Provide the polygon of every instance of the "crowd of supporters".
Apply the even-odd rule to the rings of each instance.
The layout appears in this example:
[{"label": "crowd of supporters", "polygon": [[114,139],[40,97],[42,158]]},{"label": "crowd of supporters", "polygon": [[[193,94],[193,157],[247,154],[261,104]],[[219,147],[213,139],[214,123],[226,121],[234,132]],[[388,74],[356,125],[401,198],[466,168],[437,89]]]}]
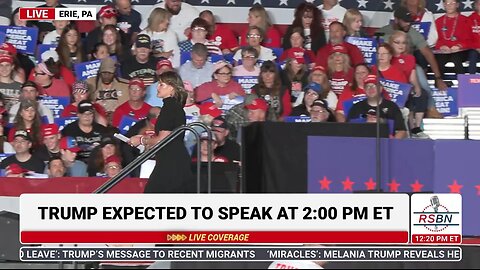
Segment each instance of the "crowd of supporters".
[{"label": "crowd of supporters", "polygon": [[[440,117],[433,105],[432,90],[425,74],[429,67],[435,76],[435,86],[442,90],[447,88],[444,76],[446,62],[454,62],[456,75],[464,73],[463,62],[469,61],[468,73],[475,74],[480,51],[478,21],[480,17],[480,0],[475,1],[476,12],[467,17],[459,13],[459,1],[443,0],[446,14],[436,19],[425,7],[425,0],[402,0],[388,25],[377,30],[385,35],[378,47],[376,63],[367,63],[361,50],[346,39],[350,37],[373,38],[373,32],[363,27],[363,14],[355,9],[346,10],[335,0],[326,0],[318,7],[308,2],[301,3],[295,10],[292,22],[283,34],[271,21],[268,13],[263,6],[256,4],[249,9],[248,24],[239,35],[218,21],[210,10],[199,11],[193,6],[178,0],[167,0],[152,7],[149,14],[139,14],[129,0],[116,0],[113,4],[99,9],[95,28],[86,34],[78,30],[84,27],[80,21],[21,21],[17,8],[11,15],[10,26],[38,27],[38,44],[56,45],[55,49],[46,51],[36,58],[18,51],[8,40],[0,45],[0,102],[2,122],[0,126],[0,149],[4,154],[0,167],[6,177],[21,177],[33,172],[51,177],[68,176],[113,176],[138,155],[139,150],[117,140],[112,134],[123,133],[128,137],[140,134],[153,135],[156,121],[164,101],[157,97],[158,76],[167,71],[178,72],[189,95],[184,109],[189,121],[201,121],[211,126],[214,133],[212,158],[214,162],[240,162],[239,135],[242,126],[259,121],[289,121],[293,118],[303,118],[313,122],[388,122],[392,127],[392,138],[426,138],[420,126],[424,117]],[[385,79],[410,85],[406,104],[397,104],[378,82]],[[77,78],[75,70],[78,63],[99,60],[99,70],[88,79]],[[72,102],[55,115],[44,102],[45,97],[67,97]],[[428,35],[422,35],[411,25],[426,22]],[[202,162],[208,160],[206,142],[202,136],[201,149]],[[57,0],[47,0],[44,7],[65,7]],[[185,142],[191,154],[196,141],[186,135]],[[63,126],[56,122],[56,118],[70,118],[71,122]],[[137,170],[132,176],[140,175]]]}]

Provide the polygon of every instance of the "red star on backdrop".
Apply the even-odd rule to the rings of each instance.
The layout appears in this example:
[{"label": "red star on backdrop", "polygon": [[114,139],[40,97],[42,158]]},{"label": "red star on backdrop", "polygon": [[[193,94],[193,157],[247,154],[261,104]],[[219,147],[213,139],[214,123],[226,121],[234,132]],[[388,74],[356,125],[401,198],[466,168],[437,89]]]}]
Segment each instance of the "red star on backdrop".
[{"label": "red star on backdrop", "polygon": [[477,195],[480,196],[480,185],[478,185],[474,187],[477,189]]},{"label": "red star on backdrop", "polygon": [[419,182],[418,178],[415,182],[416,183],[410,184],[410,185],[412,189],[412,192],[421,192],[424,185],[420,183]]},{"label": "red star on backdrop", "polygon": [[343,186],[343,190],[345,191],[348,190],[353,191],[353,184],[354,186],[355,182],[351,181],[349,177],[347,177],[346,180],[341,182]]},{"label": "red star on backdrop", "polygon": [[325,189],[329,191],[330,190],[329,185],[333,182],[329,180],[328,180],[326,176],[321,180],[319,182],[321,186],[321,190],[324,190]]},{"label": "red star on backdrop", "polygon": [[365,186],[366,186],[367,190],[375,190],[376,186],[376,181],[375,183],[371,177],[368,182],[364,182]]},{"label": "red star on backdrop", "polygon": [[389,183],[386,184],[389,186],[389,191],[392,192],[398,192],[398,188],[400,185],[401,184],[397,183],[395,179],[391,179],[393,180]]},{"label": "red star on backdrop", "polygon": [[453,184],[452,185],[448,185],[449,190],[450,188],[450,193],[461,193],[461,191],[460,191],[463,187],[463,185],[459,185],[457,182],[457,180],[453,180]]}]

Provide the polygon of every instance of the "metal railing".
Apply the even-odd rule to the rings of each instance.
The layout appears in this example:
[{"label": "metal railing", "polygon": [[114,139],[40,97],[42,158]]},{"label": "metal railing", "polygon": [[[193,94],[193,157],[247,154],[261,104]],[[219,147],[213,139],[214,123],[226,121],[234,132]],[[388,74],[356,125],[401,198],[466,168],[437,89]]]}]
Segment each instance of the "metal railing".
[{"label": "metal railing", "polygon": [[134,160],[122,169],[120,172],[94,191],[93,193],[97,194],[106,193],[126,177],[138,167],[142,165],[147,160],[151,158],[162,149],[186,131],[189,131],[193,133],[197,142],[197,193],[201,193],[201,164],[200,133],[192,127],[196,127],[195,126],[203,128],[207,132],[209,141],[208,146],[207,182],[208,182],[207,192],[211,194],[211,150],[212,132],[204,123],[196,122],[184,126],[178,127],[162,140],[141,154]]}]

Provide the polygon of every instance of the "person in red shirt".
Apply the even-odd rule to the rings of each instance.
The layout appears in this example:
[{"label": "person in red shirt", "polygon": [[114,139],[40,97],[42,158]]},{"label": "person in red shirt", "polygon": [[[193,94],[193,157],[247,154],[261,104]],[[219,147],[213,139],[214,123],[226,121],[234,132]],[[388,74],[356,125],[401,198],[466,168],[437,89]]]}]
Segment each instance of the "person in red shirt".
[{"label": "person in red shirt", "polygon": [[240,46],[246,46],[247,42],[246,37],[250,26],[256,26],[262,29],[265,33],[265,37],[261,45],[270,48],[281,48],[281,39],[282,37],[280,33],[271,22],[270,18],[267,12],[263,6],[258,4],[254,4],[249,10],[248,19],[248,27],[244,30],[240,36]]},{"label": "person in red shirt", "polygon": [[59,73],[58,67],[55,61],[51,58],[44,62],[39,64],[35,67],[34,72],[35,78],[35,82],[38,86],[38,90],[40,95],[52,96],[59,97],[70,97],[70,90],[67,84],[62,80],[56,78],[55,76]]},{"label": "person in red shirt", "polygon": [[130,96],[128,101],[120,105],[115,111],[112,120],[112,124],[115,128],[119,126],[124,116],[129,116],[135,118],[133,119],[141,120],[147,117],[148,114],[151,107],[150,105],[144,102],[144,99],[146,94],[145,85],[141,79],[137,78],[132,78],[129,83],[129,92]]},{"label": "person in red shirt", "polygon": [[467,59],[468,51],[471,47],[471,40],[472,34],[470,30],[471,26],[470,20],[465,16],[460,14],[458,11],[460,3],[455,0],[443,0],[443,4],[445,8],[446,14],[435,20],[438,34],[438,40],[435,46],[435,57],[438,63],[442,75],[444,75],[446,71],[445,64],[449,62],[453,62],[455,66],[455,74],[464,74],[463,62]]},{"label": "person in red shirt", "polygon": [[223,54],[228,54],[233,52],[239,48],[238,40],[233,33],[230,28],[225,25],[219,24],[216,23],[215,18],[213,14],[210,10],[203,10],[199,15],[199,17],[205,20],[209,25],[209,30],[208,39],[216,45],[221,49]]},{"label": "person in red shirt", "polygon": [[342,93],[345,87],[352,82],[353,78],[353,71],[348,53],[348,51],[346,47],[342,45],[336,45],[332,47],[331,53],[328,57],[328,72],[331,88],[334,93],[338,96]]},{"label": "person in red shirt", "polygon": [[241,85],[232,79],[232,72],[233,68],[228,62],[224,61],[220,61],[215,64],[213,77],[215,77],[213,81],[205,83],[197,87],[195,92],[196,96],[196,102],[202,102],[212,98],[215,102],[218,108],[223,106],[222,102],[221,97],[228,95],[228,99],[233,99],[239,96],[244,96],[245,92],[241,86]]},{"label": "person in red shirt", "polygon": [[471,37],[471,44],[472,50],[469,51],[468,59],[469,63],[468,70],[470,74],[476,74],[477,70],[477,63],[480,56],[480,1],[476,0],[474,5],[475,11],[469,16],[470,22],[472,39]]},{"label": "person in red shirt", "polygon": [[347,85],[342,93],[339,98],[336,109],[336,116],[337,122],[346,122],[346,118],[344,108],[344,102],[353,98],[366,98],[364,87],[364,81],[371,72],[371,70],[366,63],[362,63],[354,66],[354,78],[351,84]]},{"label": "person in red shirt", "polygon": [[[384,43],[379,46],[377,57],[378,69],[380,74],[380,78],[382,78],[402,83],[409,83],[408,78],[402,70],[397,64],[392,64],[393,54],[394,56],[394,50],[388,43]],[[372,70],[372,74],[377,74],[377,67],[373,65]]]},{"label": "person in red shirt", "polygon": [[344,41],[346,34],[347,34],[345,26],[339,22],[332,22],[329,27],[329,43],[318,50],[317,55],[316,61],[316,65],[319,65],[325,67],[329,64],[327,61],[329,56],[332,52],[334,47],[340,45],[344,47],[350,59],[352,65],[354,66],[365,61],[362,53],[358,47]]},{"label": "person in red shirt", "polygon": [[390,36],[389,41],[394,51],[394,55],[391,61],[392,65],[399,67],[413,86],[412,92],[407,101],[406,107],[410,110],[409,115],[409,124],[412,135],[412,137],[423,138],[429,138],[421,129],[421,126],[423,118],[428,106],[428,95],[426,91],[421,88],[417,76],[415,59],[413,55],[407,53],[408,39],[407,34],[402,31],[396,31]]}]

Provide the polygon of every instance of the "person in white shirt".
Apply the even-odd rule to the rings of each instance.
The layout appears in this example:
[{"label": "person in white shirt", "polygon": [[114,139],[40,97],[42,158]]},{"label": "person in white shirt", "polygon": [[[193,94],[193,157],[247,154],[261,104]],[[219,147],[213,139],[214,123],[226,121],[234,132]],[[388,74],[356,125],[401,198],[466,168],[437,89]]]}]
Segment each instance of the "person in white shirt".
[{"label": "person in white shirt", "polygon": [[44,44],[53,45],[58,45],[59,41],[61,35],[63,30],[70,22],[66,20],[55,20],[54,19],[53,24],[55,26],[55,30],[52,31],[46,34],[44,38],[42,43]]},{"label": "person in white shirt", "polygon": [[171,18],[171,14],[166,10],[162,8],[158,7],[151,12],[148,22],[149,22],[148,26],[139,34],[146,34],[150,37],[152,45],[152,53],[156,58],[163,57],[169,59],[172,63],[174,68],[178,68],[180,65],[180,50],[178,46],[177,38],[174,32],[168,29],[170,22]]},{"label": "person in white shirt", "polygon": [[337,21],[342,22],[342,21],[347,10],[338,4],[338,0],[324,0],[324,4],[317,7],[322,11],[323,17],[322,24],[323,24],[327,41],[328,41],[329,35],[329,25],[333,22]]},{"label": "person in white shirt", "polygon": [[[260,28],[256,26],[250,26],[246,36],[248,45],[254,48],[258,51],[258,60],[262,62],[267,61],[273,61],[277,58],[271,49],[260,45],[263,40],[265,36],[264,31]],[[233,58],[238,65],[238,61],[242,58],[242,49],[236,52]]]},{"label": "person in white shirt", "polygon": [[[172,16],[169,27],[169,30],[174,31],[177,36],[179,42],[183,41],[187,39],[190,33],[190,26],[193,20],[198,17],[200,13],[198,9],[187,3],[183,3],[182,0],[165,0],[161,3],[153,6],[152,11],[156,8],[160,7],[167,10]],[[141,28],[148,26],[148,20],[146,19],[150,16],[145,16],[142,22]]]}]

